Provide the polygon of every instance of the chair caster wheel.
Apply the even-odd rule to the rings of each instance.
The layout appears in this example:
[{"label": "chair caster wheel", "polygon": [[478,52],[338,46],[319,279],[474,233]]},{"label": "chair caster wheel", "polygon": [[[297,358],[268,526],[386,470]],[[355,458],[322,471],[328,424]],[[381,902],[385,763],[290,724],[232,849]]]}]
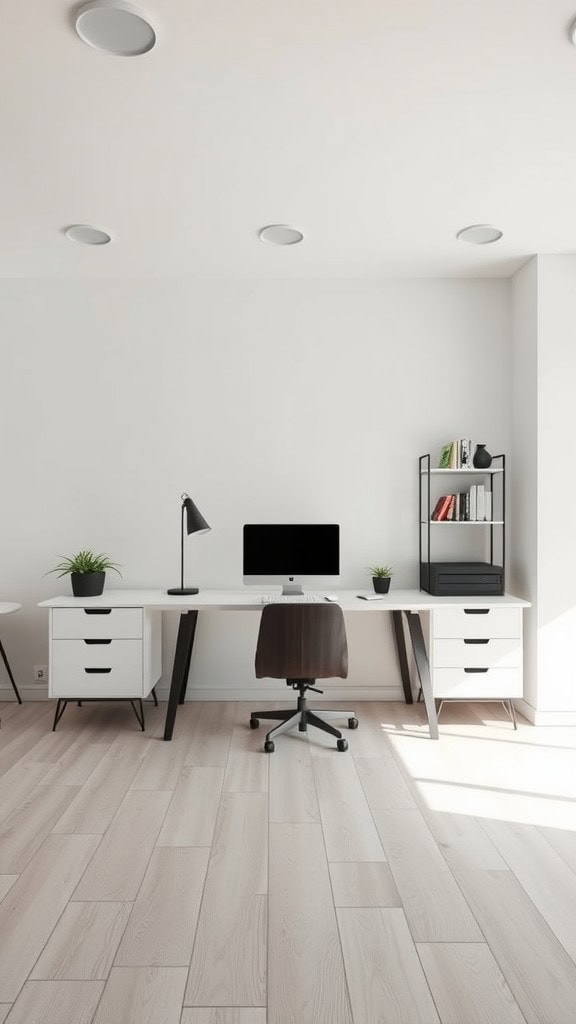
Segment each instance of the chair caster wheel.
[{"label": "chair caster wheel", "polygon": [[270,740],[266,740],[264,744],[264,751],[267,753],[273,753],[275,749],[275,745],[273,741]]},{"label": "chair caster wheel", "polygon": [[338,739],[337,742],[337,748],[338,750],[343,752],[347,750],[348,748],[348,744],[346,739]]},{"label": "chair caster wheel", "polygon": [[349,729],[353,730],[357,729],[359,724],[358,719],[357,719],[353,717],[348,719],[348,725]]},{"label": "chair caster wheel", "polygon": [[260,723],[258,718],[252,717],[250,719],[250,728],[252,729],[256,729],[258,728]]}]

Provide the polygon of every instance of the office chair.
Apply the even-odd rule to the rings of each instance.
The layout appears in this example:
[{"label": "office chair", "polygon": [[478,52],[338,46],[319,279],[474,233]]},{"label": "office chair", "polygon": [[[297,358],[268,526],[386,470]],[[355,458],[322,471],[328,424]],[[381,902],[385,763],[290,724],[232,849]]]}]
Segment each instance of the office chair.
[{"label": "office chair", "polygon": [[272,604],[265,605],[262,612],[255,661],[255,677],[286,678],[286,684],[299,691],[297,708],[269,711],[256,711],[251,713],[250,728],[258,728],[261,719],[280,720],[280,724],[267,733],[264,751],[271,754],[275,748],[273,738],[297,726],[300,732],[306,732],[309,724],[337,737],[337,749],[344,752],[349,746],[340,731],[328,723],[327,718],[347,718],[350,729],[359,727],[354,712],[319,709],[319,712],[308,708],[306,694],[308,690],[323,693],[312,685],[318,678],[348,677],[348,653],[343,613],[339,605],[321,604]]}]

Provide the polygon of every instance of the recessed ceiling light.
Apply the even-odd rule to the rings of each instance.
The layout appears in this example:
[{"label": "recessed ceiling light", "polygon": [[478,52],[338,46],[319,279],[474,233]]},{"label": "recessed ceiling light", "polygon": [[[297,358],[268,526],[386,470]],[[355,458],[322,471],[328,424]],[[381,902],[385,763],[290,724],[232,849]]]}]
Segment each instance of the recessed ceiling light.
[{"label": "recessed ceiling light", "polygon": [[259,237],[262,241],[281,246],[293,245],[302,242],[304,236],[302,232],[292,226],[278,224],[276,225],[269,225],[263,228],[259,232]]},{"label": "recessed ceiling light", "polygon": [[480,245],[489,244],[500,240],[503,236],[502,231],[490,225],[471,225],[459,231],[456,236],[458,240],[465,241],[471,244]]},{"label": "recessed ceiling light", "polygon": [[111,242],[111,236],[104,231],[88,225],[72,225],[65,230],[66,237],[73,241],[87,245],[96,246],[104,245]]},{"label": "recessed ceiling light", "polygon": [[91,0],[78,7],[74,14],[76,31],[82,40],[93,47],[115,55],[126,56],[135,56],[144,54],[152,49],[156,41],[155,31],[149,22],[132,5],[121,0]]}]

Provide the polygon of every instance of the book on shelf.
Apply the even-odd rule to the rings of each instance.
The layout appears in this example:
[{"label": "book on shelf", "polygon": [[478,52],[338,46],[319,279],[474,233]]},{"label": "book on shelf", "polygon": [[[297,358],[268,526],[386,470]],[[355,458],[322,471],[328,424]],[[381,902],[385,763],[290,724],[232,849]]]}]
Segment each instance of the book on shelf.
[{"label": "book on shelf", "polygon": [[438,468],[443,469],[449,468],[450,457],[451,447],[451,441],[442,447],[439,462]]},{"label": "book on shelf", "polygon": [[470,439],[461,439],[449,442],[443,445],[441,449],[438,468],[443,469],[459,469],[472,468],[472,443]]},{"label": "book on shelf", "polygon": [[492,521],[493,512],[492,499],[492,493],[489,491],[485,491],[484,500],[485,504],[484,509],[484,519],[487,521]]},{"label": "book on shelf", "polygon": [[450,505],[452,496],[450,495],[443,495],[437,501],[431,516],[432,521],[441,521],[446,519]]},{"label": "book on shelf", "polygon": [[492,517],[492,493],[485,488],[484,484],[472,485],[466,490],[448,495],[442,495],[437,501],[431,514],[431,521],[438,522],[442,521],[463,522],[490,522]]}]

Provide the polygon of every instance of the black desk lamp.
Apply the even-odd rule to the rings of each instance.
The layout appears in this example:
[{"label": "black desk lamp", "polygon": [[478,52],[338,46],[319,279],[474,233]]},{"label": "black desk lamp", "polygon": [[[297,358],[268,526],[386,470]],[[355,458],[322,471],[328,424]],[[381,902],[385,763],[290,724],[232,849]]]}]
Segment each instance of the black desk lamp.
[{"label": "black desk lamp", "polygon": [[170,595],[193,595],[199,592],[198,587],[184,587],[184,536],[185,512],[186,514],[186,530],[187,534],[208,532],[211,528],[205,520],[194,503],[186,493],[181,495],[182,500],[181,515],[181,583],[180,587],[168,589],[167,593]]}]

